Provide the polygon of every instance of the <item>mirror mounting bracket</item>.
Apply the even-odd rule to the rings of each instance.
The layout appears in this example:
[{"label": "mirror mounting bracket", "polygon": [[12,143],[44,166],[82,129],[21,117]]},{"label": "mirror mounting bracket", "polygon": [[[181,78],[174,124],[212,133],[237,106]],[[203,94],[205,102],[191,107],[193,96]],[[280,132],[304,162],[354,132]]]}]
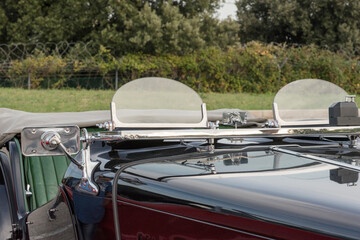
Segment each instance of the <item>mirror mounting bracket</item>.
[{"label": "mirror mounting bracket", "polygon": [[79,190],[82,192],[88,193],[89,194],[98,195],[99,191],[99,187],[98,186],[93,179],[94,172],[95,168],[100,164],[96,161],[92,161],[90,157],[90,148],[91,140],[86,129],[84,127],[82,130],[83,138],[81,139],[83,144],[82,147],[81,153],[82,165],[82,176],[81,180],[79,184]]}]

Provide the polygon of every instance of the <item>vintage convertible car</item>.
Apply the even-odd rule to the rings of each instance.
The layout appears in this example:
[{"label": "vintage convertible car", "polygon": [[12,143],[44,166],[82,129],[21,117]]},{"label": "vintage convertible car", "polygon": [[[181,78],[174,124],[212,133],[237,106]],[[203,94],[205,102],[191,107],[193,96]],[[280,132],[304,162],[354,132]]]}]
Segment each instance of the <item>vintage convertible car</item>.
[{"label": "vintage convertible car", "polygon": [[360,239],[360,191],[357,185],[360,168],[358,139],[360,127],[357,107],[353,96],[348,96],[344,90],[323,80],[298,80],[282,88],[274,99],[272,120],[256,118],[248,112],[235,109],[208,110],[196,92],[177,81],[160,78],[143,78],[127,83],[116,92],[111,103],[111,111],[102,111],[78,113],[28,113],[6,109],[0,109],[1,128],[0,133],[0,239],[190,239]]}]

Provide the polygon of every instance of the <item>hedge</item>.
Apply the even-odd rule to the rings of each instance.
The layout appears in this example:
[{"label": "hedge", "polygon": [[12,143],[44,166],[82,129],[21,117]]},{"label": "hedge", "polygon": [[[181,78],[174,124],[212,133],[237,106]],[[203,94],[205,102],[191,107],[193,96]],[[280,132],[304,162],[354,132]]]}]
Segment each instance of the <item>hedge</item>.
[{"label": "hedge", "polygon": [[[257,42],[250,42],[249,44],[230,47],[225,51],[212,47],[181,56],[168,54],[159,56],[155,56],[143,54],[130,54],[120,57],[114,57],[108,49],[101,47],[98,53],[92,57],[86,59],[70,60],[65,56],[61,57],[36,53],[21,60],[14,60],[0,64],[0,78],[9,82],[11,86],[24,87],[24,77],[31,72],[32,88],[54,88],[69,87],[68,83],[73,76],[80,73],[97,76],[96,81],[107,81],[109,87],[114,87],[113,82],[114,72],[117,68],[120,83],[122,84],[137,78],[149,76],[158,76],[178,80],[201,92],[242,92],[257,93],[276,92],[284,85],[297,79],[312,78],[323,79],[334,83],[342,87],[347,91],[355,94],[360,92],[360,74],[359,57],[349,57],[341,53],[337,53],[311,45],[307,46],[293,46],[269,44],[264,44]],[[86,86],[79,80],[74,87],[83,88],[92,88],[92,86]],[[91,84],[97,88],[97,84]]]}]

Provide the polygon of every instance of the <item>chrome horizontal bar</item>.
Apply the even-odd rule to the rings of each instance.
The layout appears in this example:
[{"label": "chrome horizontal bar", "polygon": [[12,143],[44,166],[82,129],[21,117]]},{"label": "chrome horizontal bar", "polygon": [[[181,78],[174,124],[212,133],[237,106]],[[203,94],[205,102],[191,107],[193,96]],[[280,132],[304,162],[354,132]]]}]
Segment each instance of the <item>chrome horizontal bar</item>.
[{"label": "chrome horizontal bar", "polygon": [[360,136],[360,126],[345,126],[343,127],[312,127],[290,128],[259,128],[225,129],[192,129],[180,130],[176,129],[168,130],[127,130],[103,132],[98,132],[91,135],[91,139],[96,140],[148,140],[171,139],[187,139],[232,138],[257,137],[269,137],[273,138],[275,137],[298,136],[340,136],[338,135],[347,136]]},{"label": "chrome horizontal bar", "polygon": [[334,160],[329,159],[322,157],[306,154],[277,147],[270,147],[270,148],[272,151],[284,153],[292,155],[309,159],[316,161],[333,165],[346,169],[354,171],[360,172],[360,167],[346,163],[341,162]]}]

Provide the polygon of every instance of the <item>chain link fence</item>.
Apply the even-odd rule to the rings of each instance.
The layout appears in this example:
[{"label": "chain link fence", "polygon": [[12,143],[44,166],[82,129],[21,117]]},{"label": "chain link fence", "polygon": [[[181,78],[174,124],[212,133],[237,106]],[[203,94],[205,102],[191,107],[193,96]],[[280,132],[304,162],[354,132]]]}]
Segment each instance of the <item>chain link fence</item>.
[{"label": "chain link fence", "polygon": [[136,78],[156,76],[169,78],[181,81],[198,91],[231,92],[259,92],[276,91],[282,86],[291,81],[304,78],[318,78],[330,81],[345,88],[351,92],[360,92],[360,62],[358,57],[344,53],[335,53],[325,48],[312,46],[277,44],[265,44],[257,42],[252,42],[242,45],[230,47],[225,51],[220,49],[210,48],[195,53],[182,56],[169,55],[163,56],[153,56],[140,54],[130,54],[123,56],[113,56],[111,49],[93,43],[75,42],[77,43],[62,42],[58,43],[12,44],[0,44],[0,87],[32,88],[72,88],[95,89],[116,89],[123,84]]},{"label": "chain link fence", "polygon": [[100,46],[91,42],[87,43],[81,42],[72,43],[66,42],[53,43],[49,42],[48,43],[22,44],[24,43],[14,44],[0,44],[0,87],[33,88],[68,88],[105,89],[115,89],[118,85],[118,71],[114,69],[104,72],[98,66],[77,67],[77,64],[95,61],[94,60],[95,55],[99,61],[100,56],[96,56],[99,51]]}]

